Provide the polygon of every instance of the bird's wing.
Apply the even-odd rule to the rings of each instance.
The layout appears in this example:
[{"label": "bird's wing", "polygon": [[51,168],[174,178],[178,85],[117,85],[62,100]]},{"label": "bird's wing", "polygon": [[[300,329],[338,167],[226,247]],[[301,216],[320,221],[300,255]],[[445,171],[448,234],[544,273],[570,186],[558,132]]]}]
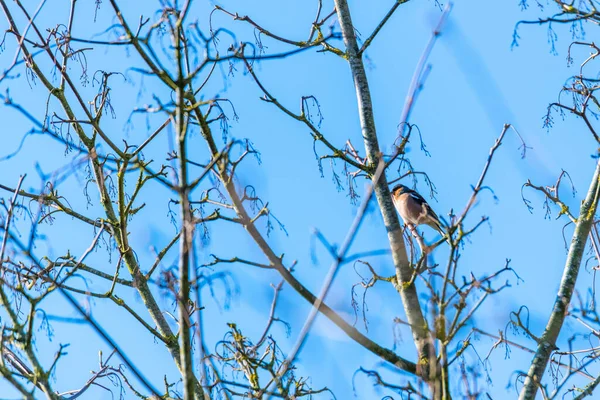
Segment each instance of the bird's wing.
[{"label": "bird's wing", "polygon": [[414,191],[410,191],[408,194],[410,197],[420,205],[425,204],[427,204],[427,202],[418,192]]},{"label": "bird's wing", "polygon": [[441,224],[439,218],[435,212],[428,203],[420,194],[415,191],[414,191],[409,194],[409,195],[419,206],[425,209],[427,214],[434,220],[435,220],[436,224],[441,226]]}]

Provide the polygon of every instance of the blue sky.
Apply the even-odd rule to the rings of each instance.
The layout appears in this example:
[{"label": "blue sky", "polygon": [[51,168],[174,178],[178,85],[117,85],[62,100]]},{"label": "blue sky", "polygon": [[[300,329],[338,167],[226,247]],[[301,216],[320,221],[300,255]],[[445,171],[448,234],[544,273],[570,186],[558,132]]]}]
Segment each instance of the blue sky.
[{"label": "blue sky", "polygon": [[[460,274],[481,276],[501,268],[508,257],[523,282],[509,276],[512,286],[488,300],[475,316],[475,325],[494,334],[506,327],[510,313],[523,305],[529,307],[533,332],[541,333],[556,293],[566,256],[562,233],[565,220],[545,219],[541,195],[525,191],[535,210],[530,214],[521,198],[521,186],[529,179],[540,185],[552,185],[562,169],[568,171],[578,192],[574,197],[562,194],[576,210],[593,173],[595,145],[580,119],[556,117],[553,129],[543,128],[543,116],[567,78],[577,70],[567,67],[566,50],[571,38],[568,27],[557,27],[556,55],[551,53],[546,26],[520,26],[519,46],[511,48],[515,23],[521,19],[536,19],[542,15],[534,5],[523,13],[516,1],[485,4],[472,0],[457,1],[445,28],[428,62],[433,66],[410,119],[419,126],[430,157],[419,150],[418,142],[411,143],[409,157],[416,169],[427,171],[439,194],[430,202],[439,215],[463,209],[503,123],[513,123],[531,148],[521,160],[518,139],[510,132],[495,158],[486,182],[494,190],[496,199],[484,192],[466,224],[473,224],[484,214],[491,220],[474,235],[462,252]],[[252,184],[287,230],[274,229],[269,243],[289,261],[298,260],[295,275],[316,293],[331,261],[325,251],[310,238],[313,227],[318,229],[334,244],[342,241],[357,209],[333,183],[330,165],[325,163],[322,179],[314,157],[312,140],[306,128],[261,100],[259,90],[239,64],[232,77],[214,79],[206,89],[205,98],[217,95],[232,100],[240,120],[231,120],[230,137],[249,138],[261,153],[261,164],[250,160],[241,168],[238,185]],[[440,13],[433,1],[412,1],[402,5],[368,50],[368,74],[381,149],[389,151],[397,134],[397,125],[413,71]],[[329,140],[341,147],[347,139],[362,149],[354,89],[347,62],[333,55],[310,50],[285,60],[262,62],[255,71],[276,99],[297,112],[302,95],[314,95],[319,101],[324,118],[320,127]],[[384,366],[320,316],[298,360],[298,374],[311,377],[313,388],[328,386],[339,398],[381,398],[387,392],[374,392],[370,381],[360,374],[353,378],[357,368],[378,369],[389,379],[399,383],[407,379]],[[115,118],[105,120],[107,130],[131,143],[142,141],[163,116],[136,116],[127,124],[131,107],[153,103],[153,92],[166,99],[170,95],[155,81],[129,70],[139,60],[124,48],[96,49],[88,53],[89,76],[97,69],[121,71],[127,79],[116,76],[112,95]],[[208,289],[203,292],[206,309],[203,314],[210,348],[225,335],[227,322],[236,321],[246,336],[256,339],[263,329],[273,293],[269,285],[280,280],[275,274],[239,265],[215,268],[233,273],[236,291],[228,309],[212,300]],[[167,352],[111,302],[79,298],[159,389],[164,374],[175,380],[177,373]],[[85,325],[54,321],[52,341],[38,333],[37,349],[48,366],[59,343],[69,343],[68,354],[59,363],[54,384],[60,392],[80,387],[97,365],[97,351],[109,352],[107,346]],[[247,14],[279,35],[305,40],[317,6],[310,1],[225,1],[217,3],[242,15]],[[131,224],[131,241],[143,266],[153,261],[151,246],[163,247],[176,232],[167,215],[169,194],[156,184],[142,194],[148,205]],[[69,163],[73,156],[47,137],[29,137],[18,155],[2,163],[1,183],[14,186],[21,172],[28,172],[25,188],[40,189],[35,163],[46,173]],[[400,300],[393,288],[380,285],[368,293],[369,337],[411,359],[415,354],[409,333],[400,328],[400,341],[394,345],[394,317],[404,317]],[[207,262],[211,253],[224,257],[238,256],[260,261],[264,258],[244,231],[225,224],[210,226],[210,240],[197,249],[200,262]],[[37,254],[82,254],[95,234],[70,218],[59,217],[52,226],[42,227],[49,241],[36,249]],[[526,370],[532,356],[514,348],[507,359],[504,349],[497,349],[483,367],[490,375],[489,392],[495,399],[514,396],[514,370]],[[284,286],[276,314],[291,324],[291,336],[278,324],[272,331],[284,352],[292,346],[310,308],[290,287]],[[351,264],[342,268],[326,301],[352,322],[351,287],[360,280]],[[28,105],[39,116],[43,115],[47,95],[39,83],[28,83],[25,77],[2,83],[2,93],[8,88],[15,102]],[[115,21],[109,4],[101,4],[95,24],[91,1],[78,8],[74,36],[90,38]],[[372,206],[351,252],[387,248],[387,240],[378,209]],[[393,2],[349,2],[355,25],[363,39],[367,37]],[[2,107],[0,116],[6,125],[0,156],[13,152],[33,125],[13,109]],[[77,171],[59,188],[73,206],[92,216],[101,215],[95,196],[88,207],[81,190],[86,171]],[[252,29],[223,15],[214,16],[213,23],[235,30],[238,40],[254,41]],[[46,25],[65,20],[69,9],[47,4],[38,18]],[[140,14],[153,15],[158,3],[130,3],[122,9],[132,23]],[[78,316],[57,294],[43,308],[49,313],[64,317]],[[165,135],[147,151],[147,159],[164,160],[171,135]],[[118,258],[98,250],[89,261],[111,272]],[[209,4],[199,4],[190,15],[207,32]],[[380,275],[392,275],[393,266],[388,256],[369,260]],[[191,140],[192,157],[204,162],[208,155],[199,134]],[[476,344],[478,356],[484,359],[494,341],[482,337]],[[119,294],[143,313],[141,300],[124,289]],[[94,387],[84,398],[110,399],[106,391]],[[0,56],[5,66],[15,57],[13,43]],[[579,289],[585,292],[593,275],[583,270]],[[512,340],[534,347],[523,335],[510,331]],[[566,324],[561,344],[580,327]],[[264,38],[268,53],[286,49]],[[170,252],[164,266],[176,265],[177,252]],[[433,257],[443,265],[447,252],[443,247]],[[82,90],[91,97],[97,89],[90,83]],[[582,49],[575,57],[575,66],[588,55]],[[174,313],[172,301],[164,299],[161,305]],[[95,290],[107,290],[99,282],[87,282]],[[215,285],[216,297],[223,297],[223,286]],[[476,352],[468,352],[467,361],[477,362]],[[364,192],[364,181],[358,181],[359,192]],[[394,171],[388,171],[388,180],[398,176]],[[1,383],[0,394],[9,392]],[[417,188],[427,193],[422,181]]]}]

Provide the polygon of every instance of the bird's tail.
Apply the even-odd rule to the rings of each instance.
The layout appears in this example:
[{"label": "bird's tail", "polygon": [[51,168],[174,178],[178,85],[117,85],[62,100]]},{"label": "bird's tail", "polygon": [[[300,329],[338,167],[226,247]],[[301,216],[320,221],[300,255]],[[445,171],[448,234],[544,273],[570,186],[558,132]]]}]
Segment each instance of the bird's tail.
[{"label": "bird's tail", "polygon": [[442,236],[446,233],[444,229],[439,220],[432,220],[432,224],[431,222],[430,226],[439,232]]},{"label": "bird's tail", "polygon": [[446,240],[450,245],[450,240],[448,236],[446,231],[439,220],[432,220],[432,224],[431,222],[430,226],[439,232]]}]

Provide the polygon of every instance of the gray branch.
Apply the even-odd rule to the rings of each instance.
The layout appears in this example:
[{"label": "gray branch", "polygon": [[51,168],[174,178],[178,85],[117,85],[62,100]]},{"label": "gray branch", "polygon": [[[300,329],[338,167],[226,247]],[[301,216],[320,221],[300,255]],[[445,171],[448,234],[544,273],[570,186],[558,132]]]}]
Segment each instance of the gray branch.
[{"label": "gray branch", "polygon": [[553,309],[547,325],[538,345],[537,350],[533,359],[519,397],[520,400],[534,400],[552,352],[556,349],[556,342],[564,322],[575,287],[581,264],[582,256],[590,233],[597,207],[599,191],[600,165],[599,161],[585,199],[581,206],[579,216],[570,246],[563,275]]},{"label": "gray branch", "polygon": [[[398,282],[397,290],[400,294],[408,322],[411,328],[414,342],[417,348],[419,360],[418,365],[420,369],[419,374],[427,381],[436,376],[434,343],[420,305],[416,288],[412,279],[413,269],[410,264],[397,214],[392,202],[387,179],[382,178],[378,182],[374,182],[374,190],[388,235]],[[352,22],[347,0],[335,0],[335,4],[346,50],[345,56],[350,66],[355,86],[362,134],[369,164],[372,169],[377,165],[381,156],[374,120],[371,97],[363,61],[357,43],[354,26]]]}]

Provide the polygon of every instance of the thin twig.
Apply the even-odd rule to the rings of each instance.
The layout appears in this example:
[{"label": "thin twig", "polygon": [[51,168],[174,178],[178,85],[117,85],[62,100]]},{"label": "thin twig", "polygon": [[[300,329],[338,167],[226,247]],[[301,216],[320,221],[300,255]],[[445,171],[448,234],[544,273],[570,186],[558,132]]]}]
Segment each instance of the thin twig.
[{"label": "thin twig", "polygon": [[4,233],[2,243],[0,250],[0,268],[4,271],[3,265],[4,255],[8,238],[8,234],[13,213],[14,205],[16,202],[20,188],[24,179],[25,179],[26,175],[22,175],[19,179],[18,183],[9,206],[6,218],[4,229]]}]

